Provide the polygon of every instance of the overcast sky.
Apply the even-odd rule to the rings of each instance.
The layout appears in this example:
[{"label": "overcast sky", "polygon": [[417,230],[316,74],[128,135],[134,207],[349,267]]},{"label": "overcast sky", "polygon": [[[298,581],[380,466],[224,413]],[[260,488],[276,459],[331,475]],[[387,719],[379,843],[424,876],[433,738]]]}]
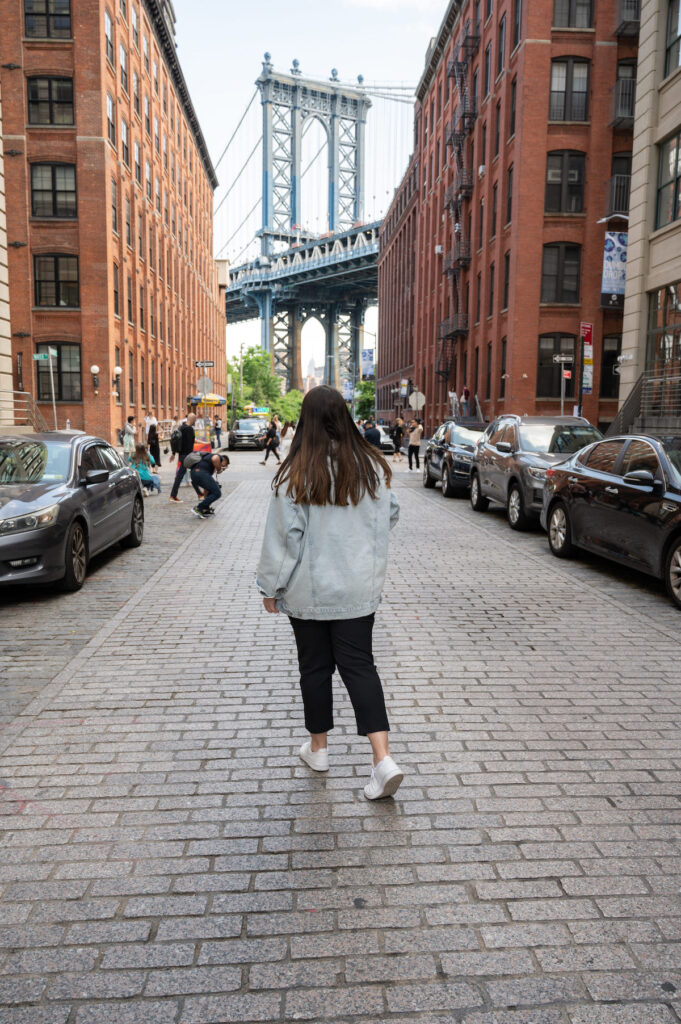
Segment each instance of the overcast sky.
[{"label": "overcast sky", "polygon": [[[297,0],[289,5],[276,0],[174,0],[178,54],[213,162],[217,161],[248,102],[261,69],[264,51],[270,51],[275,69],[287,71],[296,57],[304,74],[327,79],[334,67],[343,81],[353,81],[362,73],[367,82],[417,83],[422,71],[428,41],[437,31],[447,5],[446,0]],[[303,336],[303,365],[305,369],[311,355],[318,364],[323,352],[320,332],[311,324]],[[232,352],[242,336],[248,345],[258,336],[245,327],[229,332],[228,344]],[[366,331],[376,331],[375,316],[369,315]],[[225,163],[218,168],[218,176],[224,182]],[[229,210],[232,224],[240,211]]]}]

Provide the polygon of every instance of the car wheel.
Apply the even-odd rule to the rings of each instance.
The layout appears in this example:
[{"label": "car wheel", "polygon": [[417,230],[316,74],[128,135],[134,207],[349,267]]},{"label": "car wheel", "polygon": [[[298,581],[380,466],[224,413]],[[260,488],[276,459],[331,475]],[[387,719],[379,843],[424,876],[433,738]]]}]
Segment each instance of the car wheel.
[{"label": "car wheel", "polygon": [[665,582],[668,593],[670,597],[677,607],[681,608],[681,538],[677,537],[672,544],[668,553],[665,565]]},{"label": "car wheel", "polygon": [[487,510],[489,503],[488,499],[483,496],[481,492],[479,477],[477,473],[473,473],[471,478],[470,493],[470,500],[473,510],[481,512]]},{"label": "car wheel", "polygon": [[435,482],[430,474],[428,461],[424,457],[423,466],[423,476],[422,478],[424,487],[430,489],[435,486]]},{"label": "car wheel", "polygon": [[550,550],[556,557],[563,558],[569,557],[573,549],[568,512],[565,506],[562,502],[555,503],[549,512],[547,533]]},{"label": "car wheel", "polygon": [[509,524],[513,530],[525,530],[529,525],[529,519],[524,510],[522,494],[520,488],[517,483],[513,483],[509,489],[507,507],[507,515]]},{"label": "car wheel", "polygon": [[142,542],[144,529],[144,513],[143,504],[141,499],[138,495],[134,501],[131,519],[131,525],[130,532],[123,538],[122,543],[129,548],[135,548],[140,546]]},{"label": "car wheel", "polygon": [[68,532],[65,549],[65,573],[60,583],[61,589],[67,592],[75,592],[82,587],[87,574],[88,558],[88,549],[86,533],[83,524],[75,520],[71,525]]},{"label": "car wheel", "polygon": [[453,497],[455,493],[455,489],[452,485],[450,476],[447,465],[445,464],[442,470],[442,497],[449,498]]}]

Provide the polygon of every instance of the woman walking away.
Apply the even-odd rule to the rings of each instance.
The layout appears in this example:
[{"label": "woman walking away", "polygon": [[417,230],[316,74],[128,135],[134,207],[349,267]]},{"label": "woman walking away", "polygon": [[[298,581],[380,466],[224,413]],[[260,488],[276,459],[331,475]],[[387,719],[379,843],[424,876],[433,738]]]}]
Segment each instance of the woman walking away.
[{"label": "woman walking away", "polygon": [[274,455],[278,464],[282,463],[278,453],[279,444],[279,434],[274,419],[270,424],[266,434],[266,450],[264,459],[260,462],[265,465],[270,454]]},{"label": "woman walking away", "polygon": [[311,738],[300,747],[300,757],[315,771],[328,771],[327,733],[333,728],[332,675],[336,666],[350,695],[359,735],[368,736],[373,752],[373,769],[363,792],[368,800],[394,795],[404,775],[390,755],[388,740],[389,726],[382,687],[372,655],[372,630],[386,571],[389,529],[397,522],[400,507],[390,487],[391,471],[379,450],[364,440],[356,428],[340,392],[322,384],[306,394],[289,455],[275,475],[257,577],[267,612],[283,612],[289,616],[297,645],[305,723]]},{"label": "woman walking away", "polygon": [[397,461],[401,463],[403,460],[401,450],[404,438],[404,424],[402,419],[398,417],[395,422],[392,434],[392,438],[394,446],[393,462]]},{"label": "woman walking away", "polygon": [[150,423],[149,430],[147,437],[147,443],[150,454],[153,458],[156,466],[161,466],[160,445],[160,440],[156,423]]}]

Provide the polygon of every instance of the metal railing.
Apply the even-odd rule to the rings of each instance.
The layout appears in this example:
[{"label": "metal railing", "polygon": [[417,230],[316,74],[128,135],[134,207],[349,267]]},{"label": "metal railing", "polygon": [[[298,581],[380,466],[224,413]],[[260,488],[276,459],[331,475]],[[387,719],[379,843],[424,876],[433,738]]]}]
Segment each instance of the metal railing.
[{"label": "metal railing", "polygon": [[623,128],[633,127],[636,87],[636,80],[632,78],[623,78],[617,80],[611,91],[611,101],[610,126]]},{"label": "metal railing", "polygon": [[641,9],[641,0],[618,0],[616,7],[616,11],[615,34],[619,36],[634,36],[639,33]]},{"label": "metal railing", "polygon": [[443,269],[445,273],[449,272],[460,267],[464,267],[469,265],[471,261],[471,247],[470,242],[459,239],[455,241],[453,249],[446,253],[443,263]]},{"label": "metal railing", "polygon": [[10,391],[0,390],[0,424],[16,427],[31,427],[36,433],[51,430],[41,412],[30,393],[19,391]]},{"label": "metal railing", "polygon": [[618,214],[628,215],[629,211],[631,176],[630,174],[615,174],[608,180],[606,191],[606,216],[614,216]]},{"label": "metal railing", "polygon": [[641,404],[641,398],[645,375],[641,375],[633,387],[623,404],[618,411],[614,419],[607,429],[606,436],[617,436],[629,432],[639,415]]},{"label": "metal railing", "polygon": [[440,322],[437,333],[439,339],[451,338],[460,335],[464,335],[468,333],[469,327],[469,315],[462,313],[458,313]]},{"label": "metal railing", "polygon": [[608,428],[606,436],[613,436],[633,431],[650,432],[670,431],[681,432],[681,375],[678,371],[673,374],[662,374],[649,372],[641,374],[613,421]]}]

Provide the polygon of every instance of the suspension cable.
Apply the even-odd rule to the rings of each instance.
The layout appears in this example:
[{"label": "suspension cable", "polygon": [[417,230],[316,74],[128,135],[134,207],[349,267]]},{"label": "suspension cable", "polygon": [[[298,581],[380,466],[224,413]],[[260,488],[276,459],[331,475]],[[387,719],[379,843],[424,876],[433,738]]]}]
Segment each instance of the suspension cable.
[{"label": "suspension cable", "polygon": [[245,170],[248,164],[262,142],[262,136],[260,136],[233,181],[229,188],[216,207],[213,215],[215,216],[233,190],[239,179]]},{"label": "suspension cable", "polygon": [[222,153],[214,166],[216,170],[218,168],[246,117],[246,116],[258,93],[258,89],[256,87],[247,106],[232,135],[226,145]]},{"label": "suspension cable", "polygon": [[236,236],[241,229],[246,223],[248,219],[257,208],[263,198],[259,196],[254,204],[248,212],[245,217],[218,252],[214,258],[218,259],[218,257]]}]

